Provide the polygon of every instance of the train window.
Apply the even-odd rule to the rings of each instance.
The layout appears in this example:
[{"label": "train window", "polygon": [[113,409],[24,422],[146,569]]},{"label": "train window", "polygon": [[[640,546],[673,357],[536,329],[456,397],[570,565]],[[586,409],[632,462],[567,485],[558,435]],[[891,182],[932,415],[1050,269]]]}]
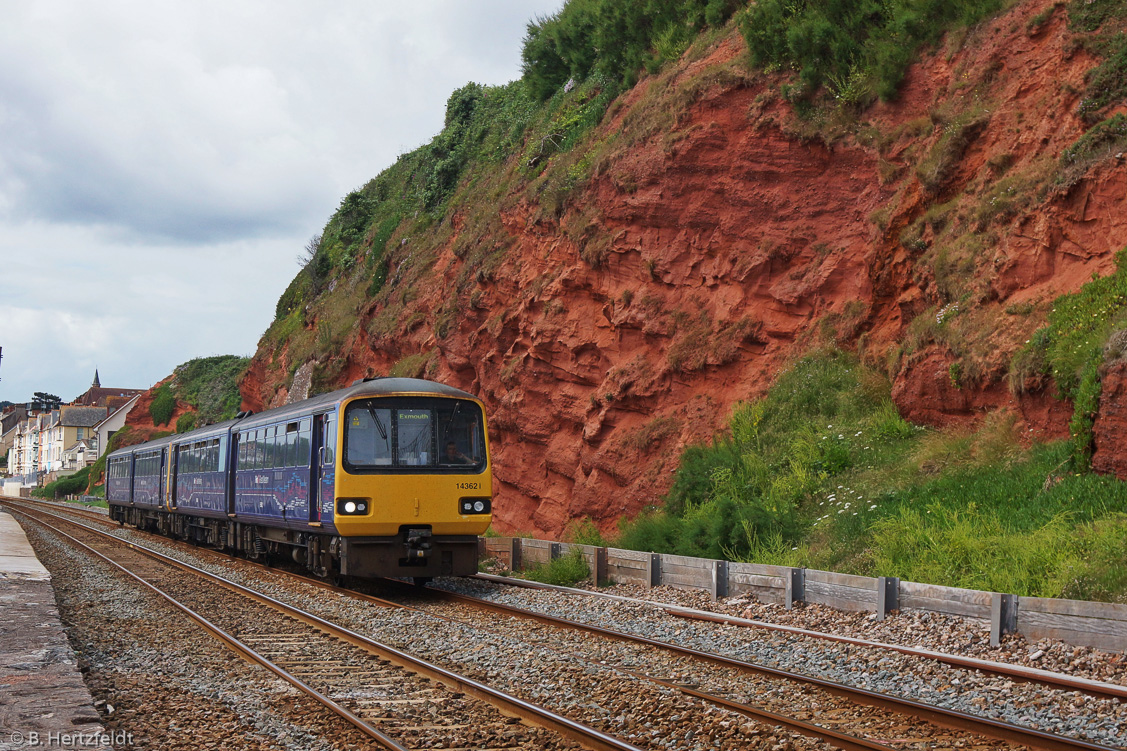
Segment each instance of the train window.
[{"label": "train window", "polygon": [[262,466],[262,445],[263,429],[256,429],[252,434],[249,460],[248,461],[248,469],[260,469]]},{"label": "train window", "polygon": [[286,458],[285,465],[289,467],[297,466],[296,457],[298,433],[298,422],[287,424],[285,437],[286,441]]},{"label": "train window", "polygon": [[437,457],[434,448],[434,426],[433,415],[430,410],[414,409],[400,409],[395,411],[398,430],[398,464],[410,466],[424,466],[434,463]]},{"label": "train window", "polygon": [[275,434],[273,442],[274,450],[274,456],[273,467],[284,467],[286,454],[286,441],[284,428],[280,426],[275,428]]},{"label": "train window", "polygon": [[334,466],[337,442],[337,434],[335,424],[335,414],[325,414],[323,418],[322,430],[323,432],[321,444],[324,450],[321,459],[323,466]]},{"label": "train window", "polygon": [[300,428],[297,439],[295,461],[295,466],[309,466],[310,441],[310,431],[311,421],[307,419],[300,421]]},{"label": "train window", "polygon": [[246,446],[245,437],[241,434],[236,434],[235,440],[237,441],[237,469],[242,471],[245,467],[246,451]]},{"label": "train window", "polygon": [[263,449],[264,453],[263,468],[270,468],[274,466],[275,453],[274,448],[275,438],[274,434],[275,430],[272,426],[264,429],[264,438]]},{"label": "train window", "polygon": [[475,402],[451,399],[402,397],[358,400],[349,404],[344,415],[345,462],[350,470],[378,472],[430,468],[452,472],[480,472],[486,467],[484,421],[480,408]]},{"label": "train window", "polygon": [[[358,407],[350,410],[347,418],[347,458],[349,463],[358,466],[368,466],[391,465],[393,460],[392,443],[392,410],[366,406],[362,408]],[[325,443],[329,444],[332,440],[326,435]]]}]

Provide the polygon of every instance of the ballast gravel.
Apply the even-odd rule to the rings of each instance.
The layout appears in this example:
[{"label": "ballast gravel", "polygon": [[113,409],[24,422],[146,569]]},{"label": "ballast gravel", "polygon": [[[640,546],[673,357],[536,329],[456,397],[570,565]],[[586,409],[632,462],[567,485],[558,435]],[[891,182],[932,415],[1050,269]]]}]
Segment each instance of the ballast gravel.
[{"label": "ballast gravel", "polygon": [[[879,649],[846,645],[772,631],[689,621],[666,614],[653,601],[864,638],[1004,661],[980,646],[980,624],[926,613],[901,614],[878,624],[871,619],[815,606],[788,611],[738,599],[713,604],[707,597],[668,588],[646,589],[619,586],[604,590],[621,596],[644,596],[652,602],[621,602],[555,591],[523,589],[473,580],[443,579],[440,586],[498,602],[757,663],[1054,732],[1073,735],[1110,746],[1127,746],[1127,715],[1123,703],[1026,684]],[[684,736],[653,737],[653,727],[628,725],[632,720],[597,702],[595,710],[574,687],[583,683],[565,669],[547,686],[511,672],[483,641],[472,633],[440,633],[421,616],[377,609],[344,596],[309,587],[305,594],[292,584],[272,586],[240,566],[162,543],[124,528],[114,534],[144,544],[311,611],[354,626],[359,631],[419,653],[420,634],[433,635],[432,658],[470,665],[490,682],[506,680],[525,698],[550,700],[558,707],[581,709],[588,716],[604,716],[603,730],[617,734],[625,727],[634,739],[643,737],[657,747],[699,747]],[[1034,666],[1050,670],[1068,654],[1067,673],[1102,680],[1124,675],[1119,656],[1053,644],[1038,645],[1041,657],[1054,656]],[[525,665],[526,672],[541,673],[545,664],[534,659]],[[746,718],[736,715],[722,721],[739,728],[748,725]],[[1012,637],[1006,644],[1010,652],[1020,654],[1021,648]],[[550,664],[558,657],[536,654]]]},{"label": "ballast gravel", "polygon": [[364,747],[368,738],[262,668],[250,665],[217,642],[200,627],[154,595],[34,523],[25,523],[26,533],[42,563],[51,571],[56,597],[68,635],[107,731],[126,733],[124,747],[140,749],[246,749],[250,751],[331,751],[345,746]]},{"label": "ballast gravel", "polygon": [[192,564],[353,629],[372,638],[434,662],[440,663],[523,699],[535,702],[643,748],[734,751],[747,748],[811,750],[827,750],[832,747],[780,728],[754,722],[745,717],[603,666],[594,666],[544,650],[531,650],[523,642],[495,634],[484,635],[473,627],[441,620],[422,612],[376,606],[350,596],[330,592],[203,551],[196,553],[123,528],[114,530],[114,535]]},{"label": "ballast gravel", "polygon": [[688,620],[669,615],[656,603],[640,601],[620,601],[550,590],[530,589],[471,579],[442,579],[440,587],[508,605],[785,670],[1052,732],[1084,738],[1105,745],[1127,747],[1127,703],[1020,682],[880,649],[814,639],[789,633]]}]

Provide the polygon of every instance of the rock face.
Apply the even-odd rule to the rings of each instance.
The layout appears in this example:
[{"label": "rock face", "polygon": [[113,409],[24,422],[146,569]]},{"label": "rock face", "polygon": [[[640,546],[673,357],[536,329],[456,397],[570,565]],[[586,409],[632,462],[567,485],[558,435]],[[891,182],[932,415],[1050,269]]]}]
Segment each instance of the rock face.
[{"label": "rock face", "polygon": [[184,402],[177,400],[173,413],[168,422],[160,426],[155,425],[149,411],[157,391],[161,386],[171,381],[175,376],[169,376],[156,384],[142,394],[127,416],[126,421],[126,426],[132,429],[133,444],[151,440],[156,433],[174,431],[178,419],[187,412],[193,411],[191,406]]},{"label": "rock face", "polygon": [[[861,117],[876,135],[827,140],[809,135],[777,92],[781,78],[748,75],[707,87],[675,120],[671,130],[640,137],[555,217],[522,197],[504,204],[502,220],[511,248],[493,274],[478,274],[477,290],[442,337],[428,325],[453,292],[465,261],[454,251],[464,224],[455,216],[453,233],[395,329],[375,338],[364,325],[381,312],[378,305],[364,309],[343,353],[338,386],[367,375],[384,374],[407,354],[432,353],[427,376],[480,395],[489,406],[497,488],[495,528],[555,537],[572,521],[586,516],[607,531],[623,516],[660,501],[685,444],[706,439],[724,426],[734,403],[761,396],[789,361],[821,343],[854,347],[872,362],[889,362],[895,403],[912,420],[934,424],[968,423],[1001,406],[1015,410],[1032,436],[1066,436],[1070,406],[1038,391],[1015,397],[1003,382],[1009,356],[1044,320],[1045,302],[1115,268],[1114,253],[1127,243],[1127,175],[1121,162],[1104,162],[1072,185],[1023,202],[1017,210],[975,219],[973,207],[989,201],[1001,171],[1014,176],[1050,163],[1086,129],[1074,114],[1092,58],[1070,48],[1062,10],[1030,37],[1026,22],[1051,3],[1031,1],[976,30],[960,52],[933,52],[910,70],[899,102],[874,105]],[[936,340],[891,358],[913,318],[954,298],[934,272],[937,228],[921,219],[930,207],[958,198],[981,243],[966,272],[978,327],[979,372],[965,383],[953,378],[954,346]],[[637,85],[602,129],[604,135],[633,136],[631,115],[659,85],[672,90],[702,71],[739,63],[743,42],[733,34],[703,59]],[[241,384],[246,409],[284,403],[292,385],[277,386],[293,368],[286,351],[263,347]],[[942,145],[947,110],[971,111],[975,120],[961,132],[968,142],[936,186],[922,166]],[[923,226],[918,243],[902,240],[912,226]],[[1127,433],[1117,426],[1099,440],[1112,443]],[[393,251],[389,279],[406,257]]]},{"label": "rock face", "polygon": [[1101,393],[1098,416],[1093,427],[1094,441],[1094,450],[1092,458],[1092,467],[1099,472],[1113,474],[1127,481],[1127,360],[1119,359],[1105,368],[1101,374]]}]

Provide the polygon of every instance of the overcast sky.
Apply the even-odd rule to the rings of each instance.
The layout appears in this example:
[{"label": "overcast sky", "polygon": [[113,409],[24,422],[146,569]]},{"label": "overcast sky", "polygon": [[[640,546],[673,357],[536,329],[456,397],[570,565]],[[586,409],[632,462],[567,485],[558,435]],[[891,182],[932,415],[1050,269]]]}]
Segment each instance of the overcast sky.
[{"label": "overcast sky", "polygon": [[529,19],[557,11],[563,0],[451,0],[315,2],[35,2],[5,3],[0,35],[0,400],[27,401],[35,390],[51,392],[69,401],[87,389],[97,366],[104,386],[147,388],[192,357],[251,353],[273,317],[276,300],[299,269],[295,260],[308,238],[319,232],[343,196],[440,131],[448,94],[468,81],[498,85],[519,78],[521,40]]}]

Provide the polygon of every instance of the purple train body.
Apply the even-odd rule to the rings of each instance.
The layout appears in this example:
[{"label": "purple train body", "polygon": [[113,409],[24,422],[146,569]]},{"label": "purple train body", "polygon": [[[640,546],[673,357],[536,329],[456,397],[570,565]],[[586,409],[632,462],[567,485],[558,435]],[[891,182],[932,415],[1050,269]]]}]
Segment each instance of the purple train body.
[{"label": "purple train body", "polygon": [[[253,557],[287,555],[319,575],[410,576],[415,578],[476,572],[476,536],[487,528],[491,510],[491,478],[481,401],[457,389],[418,379],[388,378],[356,383],[351,387],[278,408],[114,451],[107,457],[107,497],[112,518],[144,529]],[[448,445],[474,454],[471,464],[440,457]],[[420,496],[433,508],[420,517]]]}]

